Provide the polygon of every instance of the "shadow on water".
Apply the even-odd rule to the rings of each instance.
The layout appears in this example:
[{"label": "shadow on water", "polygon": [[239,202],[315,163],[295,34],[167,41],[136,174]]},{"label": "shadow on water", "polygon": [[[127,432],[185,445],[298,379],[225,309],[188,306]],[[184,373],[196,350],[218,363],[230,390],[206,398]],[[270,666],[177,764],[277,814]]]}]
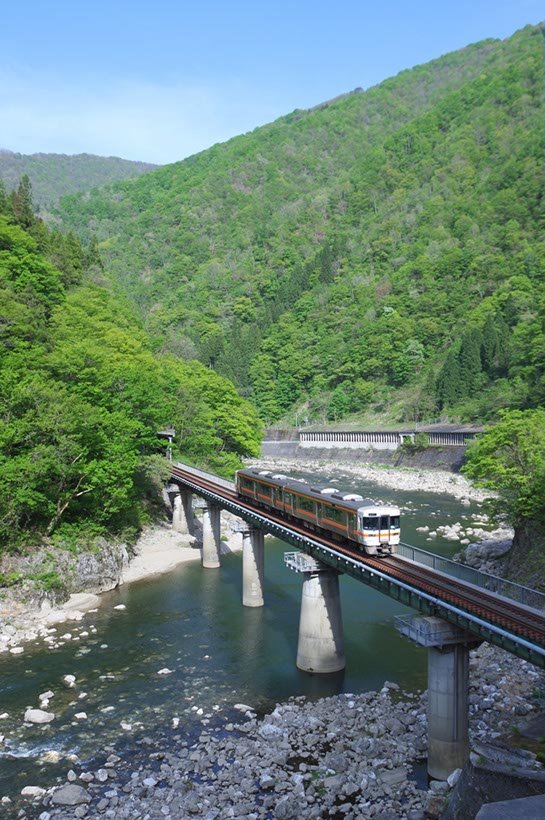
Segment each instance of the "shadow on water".
[{"label": "shadow on water", "polygon": [[[60,625],[56,635],[71,634],[57,649],[48,649],[42,641],[26,647],[23,655],[0,655],[0,712],[9,714],[0,721],[0,733],[6,736],[0,747],[0,791],[15,799],[24,785],[49,785],[72,765],[65,756],[72,753],[89,760],[111,743],[129,749],[143,733],[168,733],[174,717],[180,720],[179,734],[187,738],[202,730],[201,720],[232,719],[234,703],[245,703],[263,713],[290,696],[304,695],[312,699],[336,694],[377,689],[388,679],[413,692],[426,686],[426,654],[398,635],[392,624],[393,616],[411,610],[343,575],[340,584],[345,640],[346,670],[328,676],[305,673],[295,668],[302,577],[284,567],[283,554],[293,548],[267,537],[265,544],[265,608],[242,608],[241,555],[227,555],[220,570],[203,570],[198,561],[180,566],[169,574],[127,585],[103,596],[102,606],[79,622]],[[449,499],[449,513],[441,499],[405,494],[406,526],[414,530],[421,524],[451,523],[472,512]],[[56,714],[55,721],[42,727],[23,723],[25,708],[39,706],[38,695],[48,690],[54,693],[48,708]],[[39,763],[41,754],[53,750],[62,756],[57,765]],[[67,688],[61,680],[68,673],[78,678],[74,688]],[[387,500],[394,500],[389,491],[374,489]],[[123,603],[126,610],[113,609]],[[85,711],[86,719],[75,717]]]}]

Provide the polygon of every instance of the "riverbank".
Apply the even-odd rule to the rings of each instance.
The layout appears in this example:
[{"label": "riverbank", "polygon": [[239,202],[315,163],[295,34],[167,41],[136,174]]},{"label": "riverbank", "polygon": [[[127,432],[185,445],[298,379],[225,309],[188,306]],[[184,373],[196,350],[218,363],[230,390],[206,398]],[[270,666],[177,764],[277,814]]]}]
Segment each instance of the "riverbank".
[{"label": "riverbank", "polygon": [[[195,522],[196,536],[176,533],[168,522],[147,527],[142,532],[130,554],[124,547],[121,551],[123,558],[116,563],[117,573],[110,568],[111,574],[106,584],[101,584],[98,577],[89,578],[91,591],[74,592],[62,605],[52,605],[46,596],[38,603],[33,595],[26,601],[18,589],[3,589],[0,604],[0,652],[19,654],[24,651],[24,644],[37,638],[46,638],[53,628],[66,621],[80,622],[86,613],[97,609],[102,603],[102,594],[117,587],[169,572],[181,564],[201,559],[202,533],[201,522],[196,518]],[[221,524],[221,549],[223,553],[242,550],[242,539],[240,533],[233,533],[230,529],[233,517],[230,513],[222,513]],[[95,575],[100,572],[100,565],[96,566]]]},{"label": "riverbank", "polygon": [[[375,817],[387,820],[420,820],[439,817],[462,772],[456,769],[446,781],[427,783],[424,766],[427,752],[427,693],[403,691],[395,681],[386,681],[379,691],[339,695],[312,701],[300,696],[281,703],[268,714],[259,717],[247,704],[234,704],[232,718],[214,719],[214,714],[194,705],[195,715],[201,714],[199,739],[187,742],[180,719],[173,714],[170,725],[158,726],[156,732],[138,739],[129,756],[116,746],[108,747],[103,764],[90,769],[76,760],[63,781],[50,788],[39,788],[29,783],[22,791],[29,813],[17,815],[47,819],[102,816],[123,820],[197,817],[213,820],[232,818],[299,820],[324,817],[353,820]],[[471,653],[469,722],[474,762],[490,754],[537,781],[539,789],[545,781],[543,770],[532,753],[506,749],[500,744],[516,736],[520,745],[543,711],[543,675],[532,665],[485,644]],[[498,791],[485,802],[502,797]]]},{"label": "riverbank", "polygon": [[494,494],[490,491],[486,491],[476,487],[463,475],[439,470],[415,470],[391,467],[370,463],[339,461],[335,460],[325,461],[310,457],[297,459],[267,458],[247,461],[247,466],[292,474],[303,472],[310,472],[329,477],[334,472],[373,482],[396,490],[419,491],[447,494],[461,500],[465,499],[481,502]]}]

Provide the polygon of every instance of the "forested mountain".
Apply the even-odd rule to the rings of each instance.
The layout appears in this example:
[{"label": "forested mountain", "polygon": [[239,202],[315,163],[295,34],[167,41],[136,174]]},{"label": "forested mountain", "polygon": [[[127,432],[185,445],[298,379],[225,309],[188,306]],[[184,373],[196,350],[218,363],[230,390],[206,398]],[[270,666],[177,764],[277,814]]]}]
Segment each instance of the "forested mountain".
[{"label": "forested mountain", "polygon": [[529,26],[505,41],[487,40],[408,71],[364,92],[360,90],[308,111],[297,111],[269,125],[134,180],[63,200],[60,214],[67,225],[86,242],[96,234],[108,270],[139,310],[158,347],[188,360],[196,357],[232,379],[244,395],[251,398],[267,421],[277,420],[297,406],[312,420],[336,419],[355,412],[389,412],[393,420],[410,420],[448,412],[463,418],[492,419],[502,407],[529,408],[544,402],[544,324],[543,163],[543,29]]},{"label": "forested mountain", "polygon": [[83,536],[136,532],[149,513],[150,504],[166,478],[163,443],[156,432],[173,424],[184,457],[209,465],[214,471],[231,475],[243,456],[258,453],[260,432],[256,411],[238,395],[232,384],[198,362],[186,363],[168,354],[155,354],[132,306],[99,284],[104,274],[94,243],[84,248],[73,235],[50,231],[33,216],[29,188],[22,183],[13,196],[0,203],[0,553],[38,542],[45,535],[66,545]]},{"label": "forested mountain", "polygon": [[0,178],[8,190],[16,188],[20,180],[24,175],[28,176],[32,185],[35,204],[42,210],[56,204],[62,196],[103,186],[114,181],[131,179],[154,169],[156,165],[143,162],[136,162],[113,157],[103,157],[87,154],[70,155],[46,153],[27,155],[0,149]]}]

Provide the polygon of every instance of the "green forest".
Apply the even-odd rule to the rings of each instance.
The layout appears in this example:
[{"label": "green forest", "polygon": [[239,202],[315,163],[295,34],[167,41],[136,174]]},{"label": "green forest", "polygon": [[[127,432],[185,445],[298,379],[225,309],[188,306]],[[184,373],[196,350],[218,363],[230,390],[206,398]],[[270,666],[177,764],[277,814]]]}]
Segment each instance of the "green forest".
[{"label": "green forest", "polygon": [[0,551],[18,550],[45,537],[60,545],[72,544],[81,536],[133,536],[153,512],[167,475],[164,441],[156,433],[170,425],[177,429],[178,454],[231,476],[243,456],[258,454],[261,428],[256,411],[225,378],[196,361],[188,363],[170,354],[155,353],[132,305],[114,293],[105,278],[95,242],[84,247],[73,234],[50,230],[34,214],[29,177],[25,177],[10,195],[0,186],[0,495]]},{"label": "green forest", "polygon": [[16,189],[23,176],[28,175],[32,186],[34,205],[41,211],[45,211],[52,206],[57,204],[62,196],[81,191],[88,191],[118,180],[126,180],[147,172],[158,166],[149,163],[126,160],[115,157],[101,157],[89,154],[66,155],[62,154],[42,153],[27,155],[0,149],[0,178],[8,190]]},{"label": "green forest", "polygon": [[[245,456],[258,455],[262,425],[298,423],[383,426],[440,418],[494,424],[495,434],[469,452],[468,474],[508,499],[508,519],[544,521],[535,501],[545,486],[542,451],[545,343],[543,148],[543,25],[526,27],[505,41],[487,40],[404,72],[368,90],[359,89],[305,111],[297,110],[279,120],[184,160],[123,181],[65,196],[46,222],[39,215],[30,176],[25,173],[11,190],[0,181],[0,543],[13,549],[40,537],[67,541],[83,530],[105,535],[136,532],[150,514],[165,474],[164,445],[156,431],[175,427],[177,455],[229,476]],[[67,191],[56,187],[55,171],[48,179],[51,202]],[[524,429],[537,446],[524,448]]]},{"label": "green forest", "polygon": [[312,423],[350,422],[396,424],[440,417],[479,422],[495,419],[503,408],[530,409],[544,403],[543,168],[543,27],[528,26],[505,41],[487,40],[405,72],[364,92],[360,89],[307,111],[296,111],[269,125],[132,181],[64,199],[58,215],[85,243],[94,236],[115,283],[137,309],[156,349],[189,361],[196,358],[233,381],[239,391],[255,405],[265,423],[294,423],[296,414]]}]

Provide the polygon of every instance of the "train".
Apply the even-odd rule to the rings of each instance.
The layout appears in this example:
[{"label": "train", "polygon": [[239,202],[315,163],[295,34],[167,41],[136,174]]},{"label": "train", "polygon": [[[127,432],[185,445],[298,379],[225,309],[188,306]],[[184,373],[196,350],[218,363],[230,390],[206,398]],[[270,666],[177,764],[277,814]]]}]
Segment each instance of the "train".
[{"label": "train", "polygon": [[243,469],[237,471],[235,483],[238,497],[249,500],[255,505],[264,509],[279,511],[289,521],[303,526],[310,531],[325,534],[340,542],[348,540],[356,545],[358,550],[368,555],[385,556],[395,553],[400,540],[400,511],[398,507],[377,504],[356,493],[343,492],[332,486],[322,486],[267,470]]}]

